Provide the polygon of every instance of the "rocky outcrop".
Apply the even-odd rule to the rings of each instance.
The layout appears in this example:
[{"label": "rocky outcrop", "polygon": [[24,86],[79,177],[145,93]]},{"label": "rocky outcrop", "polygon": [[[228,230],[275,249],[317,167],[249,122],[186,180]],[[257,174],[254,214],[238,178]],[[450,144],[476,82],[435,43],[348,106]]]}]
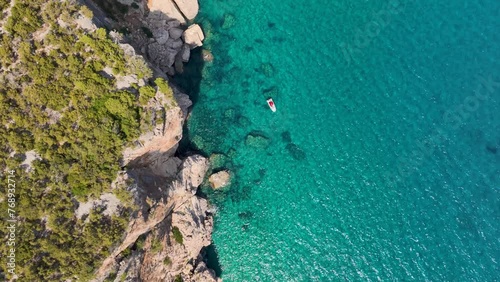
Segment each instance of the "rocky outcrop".
[{"label": "rocky outcrop", "polygon": [[[164,114],[164,122],[155,126],[152,131],[141,135],[136,146],[125,150],[123,156],[123,164],[128,170],[120,177],[133,180],[135,184],[128,184],[139,208],[131,219],[122,241],[105,260],[97,272],[95,281],[103,281],[112,273],[118,273],[126,281],[172,281],[179,276],[185,281],[218,281],[213,271],[207,268],[201,250],[211,244],[211,235],[213,227],[213,217],[207,200],[196,195],[196,191],[203,181],[209,166],[208,160],[202,156],[194,154],[182,159],[174,155],[182,135],[182,129],[187,113],[187,107],[191,106],[190,98],[174,89],[175,102],[168,100],[163,93],[158,91],[148,104],[149,108]],[[135,245],[135,250],[130,257],[123,257]],[[138,241],[145,241],[142,249],[138,248]]]},{"label": "rocky outcrop", "polygon": [[193,20],[196,16],[198,12],[199,8],[198,1],[196,0],[173,0],[179,9],[186,19],[191,20]]},{"label": "rocky outcrop", "polygon": [[[187,27],[188,21],[195,17],[199,9],[197,0],[165,0],[133,1],[124,0],[120,3],[131,6],[126,13],[120,16],[124,21],[108,23],[105,14],[95,5],[90,6],[95,15],[100,15],[91,20],[81,15],[77,22],[81,27],[90,30],[96,29],[96,24],[112,30],[126,30],[127,36],[113,37],[114,41],[132,45],[138,55],[142,55],[154,66],[158,68],[164,73],[172,75],[183,71],[183,64],[189,60],[191,49],[201,46],[204,36],[199,26]],[[120,86],[126,87],[138,78],[130,77],[125,77],[120,82]],[[186,29],[189,29],[188,35],[184,35]],[[111,30],[110,35],[118,33]]]},{"label": "rocky outcrop", "polygon": [[198,0],[148,0],[148,6],[151,11],[159,11],[163,13],[169,17],[177,20],[182,23],[186,23],[186,20],[191,20],[195,18],[199,9]]},{"label": "rocky outcrop", "polygon": [[[127,172],[135,177],[137,182],[136,199],[144,208],[140,209],[130,222],[126,233],[122,242],[105,261],[97,273],[97,281],[101,281],[111,273],[120,273],[126,277],[125,281],[173,281],[175,277],[180,276],[185,281],[217,281],[214,272],[206,267],[201,254],[203,248],[211,245],[211,234],[213,227],[213,220],[208,201],[195,195],[198,187],[202,183],[209,166],[207,159],[199,155],[192,155],[182,160],[171,155],[171,135],[162,135],[165,143],[153,138],[146,142],[140,150],[144,153],[128,163],[135,165]],[[144,235],[144,248],[135,252],[133,258],[121,259],[121,254]],[[148,197],[152,195],[148,190],[160,190],[159,195]],[[158,144],[167,144],[164,149]],[[182,123],[184,119],[179,119],[178,122]],[[163,160],[162,166],[158,163]],[[169,182],[169,177],[173,177]]]},{"label": "rocky outcrop", "polygon": [[[220,281],[204,262],[203,249],[211,244],[211,234],[213,227],[212,211],[207,200],[196,195],[197,190],[203,181],[209,166],[208,160],[202,156],[195,154],[182,158],[175,155],[182,133],[183,125],[191,105],[189,97],[173,87],[175,102],[158,91],[146,107],[157,119],[164,122],[154,123],[152,130],[141,135],[135,146],[125,149],[121,166],[128,168],[119,175],[112,187],[125,183],[134,197],[136,208],[131,217],[122,240],[105,260],[96,272],[94,280],[100,282],[111,277],[117,277],[114,281],[175,281],[180,277],[184,281]],[[132,28],[127,40],[133,47],[127,44],[119,44],[127,56],[144,62],[142,57],[135,54],[135,50],[149,60],[154,76],[166,78],[165,72],[172,72],[174,63],[189,61],[191,46],[184,41],[185,20],[194,18],[198,10],[197,0],[149,0],[148,5],[151,11],[145,18],[144,6],[129,10],[140,14],[135,17],[135,29]],[[141,84],[146,82],[133,76],[116,77],[117,88],[126,88],[136,83]],[[87,206],[104,205],[110,208],[109,213],[114,213],[111,198],[107,197],[100,202],[88,202]],[[120,0],[122,4],[129,5],[141,3],[136,1]],[[82,217],[86,212],[82,204],[82,208],[77,215]],[[145,38],[145,30],[150,31],[152,38]],[[117,34],[113,41],[124,42]],[[131,22],[128,27],[133,27]]]},{"label": "rocky outcrop", "polygon": [[189,45],[192,49],[202,46],[202,42],[204,38],[203,32],[200,26],[196,24],[192,24],[194,25],[189,26],[187,30],[184,32],[183,37],[185,43]]},{"label": "rocky outcrop", "polygon": [[225,187],[230,185],[231,181],[231,175],[229,171],[225,170],[212,174],[209,178],[209,182],[212,188],[217,189]]},{"label": "rocky outcrop", "polygon": [[153,12],[156,11],[160,12],[164,14],[168,17],[177,21],[184,24],[186,23],[186,21],[183,15],[176,6],[175,2],[171,0],[149,0],[148,2],[148,6],[149,10]]}]

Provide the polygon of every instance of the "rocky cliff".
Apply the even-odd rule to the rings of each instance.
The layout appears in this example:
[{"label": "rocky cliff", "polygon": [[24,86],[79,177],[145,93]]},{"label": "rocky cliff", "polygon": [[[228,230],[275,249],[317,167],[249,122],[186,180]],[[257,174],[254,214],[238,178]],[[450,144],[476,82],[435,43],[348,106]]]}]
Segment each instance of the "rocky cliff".
[{"label": "rocky cliff", "polygon": [[[151,131],[145,133],[136,141],[137,146],[124,150],[122,166],[126,168],[117,179],[116,183],[126,184],[133,195],[137,209],[131,218],[126,232],[120,244],[114,248],[97,271],[94,281],[180,281],[219,281],[213,270],[207,267],[203,257],[203,249],[210,245],[213,225],[212,213],[207,200],[196,195],[197,188],[202,183],[208,168],[208,160],[200,155],[192,154],[182,159],[175,156],[178,144],[182,137],[182,130],[191,102],[187,96],[174,87],[173,99],[158,90],[155,97],[149,100],[149,109],[157,115],[163,116],[163,122],[156,123]],[[146,12],[146,7],[140,7],[133,16],[152,30],[152,38],[146,40],[133,31],[129,36],[128,41],[134,48],[127,44],[119,44],[130,56],[145,57],[150,63],[156,76],[167,78],[164,72],[172,72],[172,66],[176,60],[187,61],[189,57],[189,50],[200,46],[204,36],[199,26],[188,28],[183,24],[195,17],[198,10],[197,0],[151,1],[147,3],[150,11]],[[121,87],[128,87],[133,83],[144,83],[133,78],[127,78]],[[116,41],[127,42],[118,34],[112,33]],[[132,28],[139,25],[132,20],[124,24]],[[136,2],[122,0],[122,4],[131,5]],[[88,6],[95,10],[97,6]],[[88,24],[89,29],[95,28]]]}]

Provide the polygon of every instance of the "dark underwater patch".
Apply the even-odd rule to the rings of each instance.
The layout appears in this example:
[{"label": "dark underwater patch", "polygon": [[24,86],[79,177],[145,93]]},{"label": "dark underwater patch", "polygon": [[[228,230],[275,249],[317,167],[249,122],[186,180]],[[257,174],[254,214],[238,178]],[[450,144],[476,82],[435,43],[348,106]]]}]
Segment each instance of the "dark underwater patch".
[{"label": "dark underwater patch", "polygon": [[252,188],[251,186],[245,186],[241,187],[238,185],[232,185],[232,189],[228,190],[229,196],[232,201],[236,203],[250,199],[250,195]]},{"label": "dark underwater patch", "polygon": [[283,131],[281,135],[282,137],[282,141],[286,143],[291,143],[292,141],[291,135],[289,131],[284,131],[284,133]]},{"label": "dark underwater patch", "polygon": [[248,220],[252,218],[254,214],[253,212],[249,211],[243,211],[245,212],[240,212],[238,215],[239,218],[243,220]]},{"label": "dark underwater patch", "polygon": [[498,150],[498,148],[494,146],[490,145],[486,145],[486,147],[487,151],[493,154],[497,154]]},{"label": "dark underwater patch", "polygon": [[306,158],[306,154],[300,147],[295,144],[291,143],[289,143],[286,147],[286,148],[291,156],[295,159],[298,160],[303,160]]}]

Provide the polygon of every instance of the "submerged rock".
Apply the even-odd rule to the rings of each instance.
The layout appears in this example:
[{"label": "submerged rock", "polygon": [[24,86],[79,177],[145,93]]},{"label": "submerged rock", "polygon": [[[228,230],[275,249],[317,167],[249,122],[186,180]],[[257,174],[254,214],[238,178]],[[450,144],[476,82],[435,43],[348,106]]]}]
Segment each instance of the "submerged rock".
[{"label": "submerged rock", "polygon": [[223,154],[213,153],[209,158],[210,165],[212,169],[216,169],[221,168],[225,166],[227,161],[228,161],[228,158]]},{"label": "submerged rock", "polygon": [[286,148],[291,156],[295,159],[298,160],[302,160],[306,158],[306,154],[300,147],[295,144],[291,143],[289,143],[286,147]]},{"label": "submerged rock", "polygon": [[202,52],[202,56],[204,61],[207,62],[212,62],[214,58],[212,53],[208,50],[204,49]]},{"label": "submerged rock", "polygon": [[264,149],[268,147],[270,143],[270,141],[268,138],[261,134],[256,132],[251,132],[253,133],[248,134],[245,140],[245,144],[248,146],[256,148]]},{"label": "submerged rock", "polygon": [[223,22],[222,27],[222,29],[228,29],[234,26],[235,24],[235,17],[231,14],[226,14],[225,13]]},{"label": "submerged rock", "polygon": [[282,141],[286,143],[290,143],[292,142],[291,135],[289,131],[284,131],[284,133],[283,131],[281,135],[282,137]]},{"label": "submerged rock", "polygon": [[245,212],[240,212],[238,215],[239,218],[245,220],[251,219],[253,217],[254,213],[250,211],[243,211]]},{"label": "submerged rock", "polygon": [[270,63],[262,63],[259,70],[262,73],[267,77],[272,77],[274,74],[274,68],[272,64]]},{"label": "submerged rock", "polygon": [[213,189],[217,189],[225,187],[230,185],[231,181],[231,175],[229,171],[225,170],[213,174],[209,177],[209,181],[211,186]]}]

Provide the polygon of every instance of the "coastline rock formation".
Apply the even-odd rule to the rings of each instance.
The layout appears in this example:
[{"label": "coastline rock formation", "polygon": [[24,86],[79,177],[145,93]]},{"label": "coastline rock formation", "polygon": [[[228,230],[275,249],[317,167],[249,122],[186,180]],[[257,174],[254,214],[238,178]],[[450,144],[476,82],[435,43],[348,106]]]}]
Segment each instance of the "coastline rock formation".
[{"label": "coastline rock formation", "polygon": [[199,10],[199,6],[197,0],[148,0],[148,6],[151,11],[160,11],[169,17],[173,19],[177,20],[182,23],[186,23],[186,20],[193,20],[196,16]]},{"label": "coastline rock formation", "polygon": [[[126,185],[133,196],[136,208],[130,219],[127,229],[120,243],[111,252],[96,272],[93,281],[179,281],[221,281],[212,270],[207,267],[204,256],[204,249],[210,245],[213,226],[212,212],[207,200],[196,195],[197,189],[202,183],[209,168],[209,161],[201,155],[192,154],[184,158],[175,156],[185,120],[191,103],[190,98],[174,87],[170,96],[163,94],[158,86],[156,94],[148,101],[148,108],[159,122],[153,123],[153,128],[139,137],[134,148],[125,148],[121,165],[127,169],[119,175],[114,185]],[[198,10],[197,0],[156,1],[152,0],[147,3],[151,11],[145,18],[143,9],[135,9],[135,15],[139,21],[136,25],[145,24],[151,31],[152,38],[145,39],[139,28],[133,30],[128,38],[130,46],[118,38],[114,40],[121,42],[120,47],[131,56],[140,57],[141,53],[152,63],[153,72],[156,77],[167,78],[164,72],[173,73],[173,63],[189,61],[190,49],[200,46],[204,36],[200,27],[196,25],[193,35],[198,36],[189,44],[183,42],[192,35],[185,36],[185,22],[195,17]],[[123,87],[128,87],[130,83],[137,83],[131,78],[119,83]],[[135,1],[121,1],[122,4],[132,5]]]},{"label": "coastline rock formation", "polygon": [[148,0],[150,1],[133,2],[125,1],[121,3],[130,7],[123,17],[122,21],[116,23],[112,28],[118,30],[126,30],[127,34],[124,40],[131,45],[150,62],[167,74],[172,75],[183,72],[183,64],[189,60],[191,50],[202,45],[204,36],[200,26],[196,24],[189,25],[189,22],[196,17],[199,7],[197,0]]},{"label": "coastline rock formation", "polygon": [[209,178],[209,181],[212,188],[215,189],[219,189],[230,185],[231,181],[231,175],[229,171],[225,170],[212,174]]},{"label": "coastline rock formation", "polygon": [[[213,218],[207,200],[196,196],[197,189],[201,184],[209,167],[208,160],[200,155],[191,155],[182,160],[173,155],[180,139],[185,116],[181,107],[174,107],[166,111],[171,113],[163,125],[158,124],[153,131],[142,135],[138,147],[125,149],[123,160],[128,168],[126,177],[135,181],[132,190],[139,210],[129,223],[126,233],[121,243],[103,263],[97,273],[95,281],[102,281],[111,275],[117,274],[126,281],[173,281],[179,276],[185,281],[219,281],[214,272],[207,267],[202,254],[204,248],[211,244],[211,234],[213,227]],[[126,257],[125,253],[132,253]]]},{"label": "coastline rock formation", "polygon": [[202,46],[202,41],[204,40],[204,36],[202,30],[200,26],[196,24],[192,24],[194,25],[189,26],[187,30],[184,32],[183,37],[185,43],[189,45],[192,49]]}]

